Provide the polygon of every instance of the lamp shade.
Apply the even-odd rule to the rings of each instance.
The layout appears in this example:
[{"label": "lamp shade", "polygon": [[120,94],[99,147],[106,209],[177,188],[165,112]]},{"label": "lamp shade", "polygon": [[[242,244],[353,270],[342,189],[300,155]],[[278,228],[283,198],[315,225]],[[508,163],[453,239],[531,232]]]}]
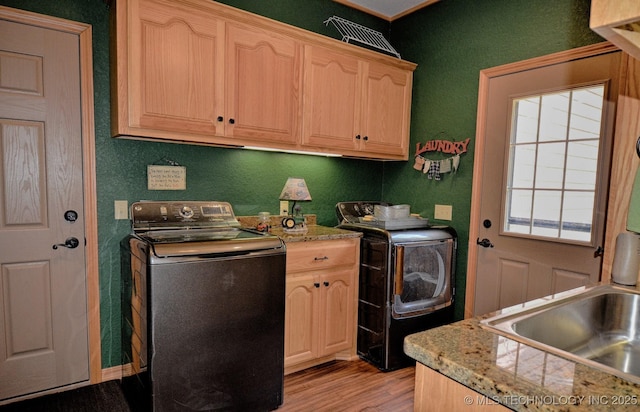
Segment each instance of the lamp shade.
[{"label": "lamp shade", "polygon": [[311,196],[307,187],[305,180],[302,178],[297,178],[289,177],[280,195],[279,200],[307,201],[312,200]]}]

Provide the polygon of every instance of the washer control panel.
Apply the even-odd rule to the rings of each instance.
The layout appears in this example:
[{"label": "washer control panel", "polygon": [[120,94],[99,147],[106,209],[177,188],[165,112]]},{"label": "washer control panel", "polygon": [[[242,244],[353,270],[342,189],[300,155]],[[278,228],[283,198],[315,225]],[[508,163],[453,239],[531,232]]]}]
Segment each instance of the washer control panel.
[{"label": "washer control panel", "polygon": [[131,219],[134,230],[149,230],[162,228],[211,227],[239,227],[240,225],[235,216],[232,207],[228,202],[210,201],[163,202],[153,201],[144,201],[131,204]]}]

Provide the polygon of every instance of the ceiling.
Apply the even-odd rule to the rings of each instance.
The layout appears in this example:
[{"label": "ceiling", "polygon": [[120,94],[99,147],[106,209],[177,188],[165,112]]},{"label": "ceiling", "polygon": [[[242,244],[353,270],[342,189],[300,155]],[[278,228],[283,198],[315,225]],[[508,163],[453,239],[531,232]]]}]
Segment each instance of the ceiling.
[{"label": "ceiling", "polygon": [[334,0],[334,1],[362,11],[384,19],[390,21],[406,15],[431,4],[438,2],[439,0]]}]

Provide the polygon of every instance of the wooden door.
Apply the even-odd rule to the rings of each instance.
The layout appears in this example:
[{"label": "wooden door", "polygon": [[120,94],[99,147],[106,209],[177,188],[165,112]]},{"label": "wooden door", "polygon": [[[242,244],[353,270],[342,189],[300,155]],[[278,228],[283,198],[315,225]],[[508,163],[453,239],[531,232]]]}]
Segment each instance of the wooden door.
[{"label": "wooden door", "polygon": [[315,286],[316,281],[313,275],[304,274],[288,277],[286,281],[285,322],[285,367],[308,360],[314,359],[317,355],[317,326],[316,321],[318,314],[318,290]]},{"label": "wooden door", "polygon": [[299,141],[301,110],[300,100],[302,68],[301,45],[293,39],[247,26],[227,22],[226,63],[226,95],[225,136],[261,141],[270,141],[295,145]]},{"label": "wooden door", "polygon": [[158,0],[122,0],[117,3],[118,18],[127,19],[128,24],[119,26],[125,31],[118,32],[117,47],[128,48],[127,58],[130,62],[120,61],[119,65],[127,64],[128,78],[118,80],[127,82],[126,88],[130,94],[130,105],[124,99],[118,109],[119,115],[129,117],[129,127],[205,135],[223,134],[224,123],[218,117],[224,117],[224,85],[223,72],[224,22],[214,19],[208,14],[174,2]]},{"label": "wooden door", "polygon": [[[471,208],[478,208],[477,217],[472,220],[473,255],[477,261],[473,263],[475,284],[473,314],[481,314],[568,289],[599,281],[602,263],[599,247],[604,244],[604,229],[610,156],[621,53],[608,53],[594,56],[571,56],[568,60],[551,63],[543,59],[540,66],[517,65],[515,71],[505,71],[489,80],[479,113],[479,123],[483,141],[476,154],[477,170],[482,169],[481,179],[474,181],[475,201]],[[513,212],[515,202],[526,206],[527,215]],[[593,188],[590,193],[578,186],[593,178]],[[526,104],[532,107],[530,115],[521,116],[519,110]],[[589,147],[589,157],[582,157],[578,146]],[[598,130],[589,131],[589,127],[583,127],[586,117]],[[591,95],[588,105],[579,98],[580,93]],[[578,113],[587,106],[595,114]],[[583,208],[588,209],[586,218],[579,220]],[[520,136],[526,136],[522,138],[528,149],[521,150]],[[561,148],[559,153],[550,151],[551,146]],[[543,122],[547,112],[552,122]],[[516,165],[523,174],[516,177]],[[587,200],[576,202],[579,197]]]},{"label": "wooden door", "polygon": [[[83,193],[82,127],[79,50],[78,37],[74,34],[2,20],[0,24],[0,130],[0,298],[0,400],[70,384],[88,381],[89,375]],[[70,239],[77,239],[76,247]]]},{"label": "wooden door", "polygon": [[354,291],[353,282],[353,269],[335,271],[326,274],[321,277],[320,288],[321,292],[319,318],[318,322],[320,330],[319,343],[319,356],[338,352],[338,351],[351,348],[354,328],[352,315],[355,311],[353,295]]},{"label": "wooden door", "polygon": [[344,54],[337,53],[321,47],[305,46],[304,79],[304,114],[302,143],[306,145],[328,148],[354,150],[359,147],[359,141],[356,136],[361,137],[360,122],[362,95],[361,64],[358,59]]},{"label": "wooden door", "polygon": [[390,155],[407,156],[407,148],[409,132],[412,82],[412,72],[395,68],[371,61],[367,66],[364,85],[365,95],[362,109],[361,150],[370,153],[380,153]]}]

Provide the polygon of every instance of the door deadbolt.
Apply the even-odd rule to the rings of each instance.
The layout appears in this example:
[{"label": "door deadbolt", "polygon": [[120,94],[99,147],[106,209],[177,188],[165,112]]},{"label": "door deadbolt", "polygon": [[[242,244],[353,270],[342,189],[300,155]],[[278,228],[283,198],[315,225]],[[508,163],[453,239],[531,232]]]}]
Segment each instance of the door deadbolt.
[{"label": "door deadbolt", "polygon": [[64,219],[69,222],[75,222],[78,218],[78,213],[74,210],[67,210],[64,214]]}]

